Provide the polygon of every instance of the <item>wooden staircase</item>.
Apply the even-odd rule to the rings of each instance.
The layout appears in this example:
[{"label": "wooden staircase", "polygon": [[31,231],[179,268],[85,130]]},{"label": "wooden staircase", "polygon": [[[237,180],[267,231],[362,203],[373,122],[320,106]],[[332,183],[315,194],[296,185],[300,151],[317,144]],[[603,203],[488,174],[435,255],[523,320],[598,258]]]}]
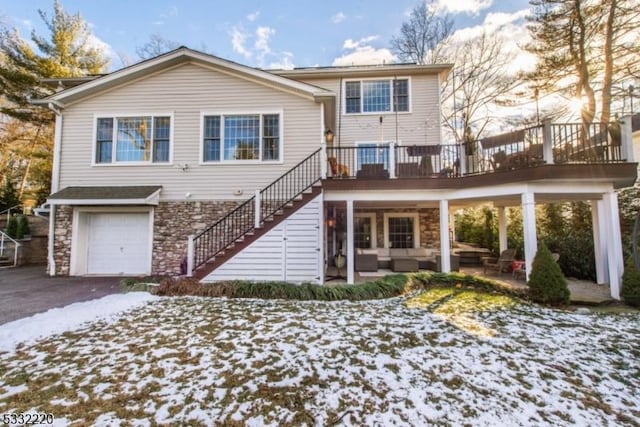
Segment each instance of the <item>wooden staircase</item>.
[{"label": "wooden staircase", "polygon": [[193,273],[193,277],[200,279],[205,277],[268,232],[319,195],[322,191],[320,186],[314,186],[308,191],[303,193],[297,198],[278,211],[274,213],[272,217],[266,219],[261,227],[247,233],[230,245],[224,250],[201,266],[196,269]]},{"label": "wooden staircase", "polygon": [[279,224],[319,195],[321,191],[321,150],[318,149],[276,180],[260,191],[253,197],[241,204],[215,223],[189,240],[187,275],[202,279]]}]

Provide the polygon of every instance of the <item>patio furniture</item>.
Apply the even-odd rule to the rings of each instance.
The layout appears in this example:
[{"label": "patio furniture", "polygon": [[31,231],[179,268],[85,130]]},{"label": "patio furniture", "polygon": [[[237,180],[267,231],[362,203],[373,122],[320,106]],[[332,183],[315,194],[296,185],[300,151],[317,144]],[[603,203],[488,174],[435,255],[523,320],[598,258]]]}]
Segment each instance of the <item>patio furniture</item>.
[{"label": "patio furniture", "polygon": [[385,169],[385,165],[382,163],[366,163],[362,164],[360,170],[357,171],[356,176],[357,178],[372,179],[389,179],[389,172]]},{"label": "patio furniture", "polygon": [[[526,277],[526,262],[524,261],[514,261],[515,266],[513,269],[513,277],[516,279],[521,279],[519,278],[525,279]],[[558,262],[560,256],[559,253],[552,253],[552,257],[555,262]]]},{"label": "patio furniture", "polygon": [[398,177],[413,177],[413,178],[421,176],[420,170],[419,163],[415,162],[411,162],[407,163],[397,163],[397,173]]},{"label": "patio furniture", "polygon": [[[434,260],[427,261],[427,269],[437,272],[442,272],[441,261],[441,254],[437,254]],[[450,257],[450,271],[459,271],[460,265],[460,261],[461,257],[458,255],[451,254]]]},{"label": "patio furniture", "polygon": [[391,268],[393,272],[418,272],[419,268],[418,260],[414,258],[392,258],[391,263]]},{"label": "patio furniture", "polygon": [[484,270],[484,274],[487,274],[487,271],[490,270],[497,271],[499,275],[503,272],[509,272],[516,254],[516,249],[506,249],[501,253],[499,258],[485,258],[483,261]]},{"label": "patio furniture", "polygon": [[372,271],[374,272],[378,270],[378,259],[377,254],[355,254],[355,271]]},{"label": "patio furniture", "polygon": [[456,254],[459,255],[459,261],[460,265],[478,266],[483,264],[482,259],[484,257],[489,257],[491,252],[487,249],[481,248],[476,249],[458,250]]}]

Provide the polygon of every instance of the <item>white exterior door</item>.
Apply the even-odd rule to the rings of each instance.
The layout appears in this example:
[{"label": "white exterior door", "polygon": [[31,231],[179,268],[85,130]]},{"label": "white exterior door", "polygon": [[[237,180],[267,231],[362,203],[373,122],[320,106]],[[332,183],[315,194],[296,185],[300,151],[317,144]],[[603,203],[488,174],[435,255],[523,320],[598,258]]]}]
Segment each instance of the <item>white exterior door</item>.
[{"label": "white exterior door", "polygon": [[87,274],[127,275],[150,274],[150,247],[149,242],[150,236],[149,213],[92,213],[88,215],[87,268]]}]

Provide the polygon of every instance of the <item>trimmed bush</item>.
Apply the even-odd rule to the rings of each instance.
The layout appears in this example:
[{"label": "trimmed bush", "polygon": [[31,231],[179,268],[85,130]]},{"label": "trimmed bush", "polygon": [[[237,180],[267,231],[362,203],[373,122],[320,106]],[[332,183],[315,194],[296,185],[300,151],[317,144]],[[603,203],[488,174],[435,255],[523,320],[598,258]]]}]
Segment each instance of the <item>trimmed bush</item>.
[{"label": "trimmed bush", "polygon": [[551,253],[545,244],[541,242],[539,246],[533,262],[532,269],[528,283],[529,287],[529,295],[533,301],[545,304],[556,305],[567,305],[570,300],[570,293],[567,282],[558,264],[553,259]]},{"label": "trimmed bush", "polygon": [[5,231],[8,236],[14,238],[18,237],[17,236],[17,232],[18,224],[17,219],[15,215],[11,215],[13,216],[10,216],[7,222]]},{"label": "trimmed bush", "polygon": [[635,264],[633,256],[627,258],[622,279],[621,298],[628,304],[636,307],[640,307],[640,272]]},{"label": "trimmed bush", "polygon": [[19,215],[17,219],[16,235],[15,233],[15,235],[17,239],[23,239],[25,235],[30,235],[30,228],[28,222],[28,218],[24,215]]}]

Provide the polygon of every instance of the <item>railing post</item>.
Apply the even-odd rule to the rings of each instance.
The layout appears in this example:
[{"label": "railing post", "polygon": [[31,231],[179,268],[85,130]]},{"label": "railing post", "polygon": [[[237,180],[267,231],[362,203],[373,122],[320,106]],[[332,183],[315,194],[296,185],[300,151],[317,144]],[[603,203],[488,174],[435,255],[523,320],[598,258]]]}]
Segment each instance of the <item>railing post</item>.
[{"label": "railing post", "polygon": [[545,164],[554,164],[555,160],[553,156],[553,142],[552,127],[552,123],[550,119],[543,120],[543,159]]},{"label": "railing post", "polygon": [[396,178],[396,143],[397,142],[393,141],[389,143],[389,176],[392,180]]},{"label": "railing post", "polygon": [[327,151],[327,146],[326,142],[322,142],[321,145],[320,157],[321,167],[321,179],[326,179],[327,177],[327,164],[328,160]]},{"label": "railing post", "polygon": [[192,277],[193,273],[194,259],[194,238],[193,234],[188,236],[187,259],[187,267],[186,276],[188,277]]},{"label": "railing post", "polygon": [[627,162],[635,162],[634,155],[632,132],[632,115],[627,115],[622,117],[620,121],[621,149],[621,154],[622,158],[617,160],[624,160]]},{"label": "railing post", "polygon": [[4,233],[1,233],[0,231],[0,256],[3,256],[4,254]]},{"label": "railing post", "polygon": [[458,144],[457,149],[457,156],[459,165],[458,176],[465,176],[467,172],[467,162],[466,149],[467,143],[463,142]]},{"label": "railing post", "polygon": [[260,190],[256,190],[255,195],[255,204],[254,227],[256,228],[260,228],[261,224],[261,194]]}]

